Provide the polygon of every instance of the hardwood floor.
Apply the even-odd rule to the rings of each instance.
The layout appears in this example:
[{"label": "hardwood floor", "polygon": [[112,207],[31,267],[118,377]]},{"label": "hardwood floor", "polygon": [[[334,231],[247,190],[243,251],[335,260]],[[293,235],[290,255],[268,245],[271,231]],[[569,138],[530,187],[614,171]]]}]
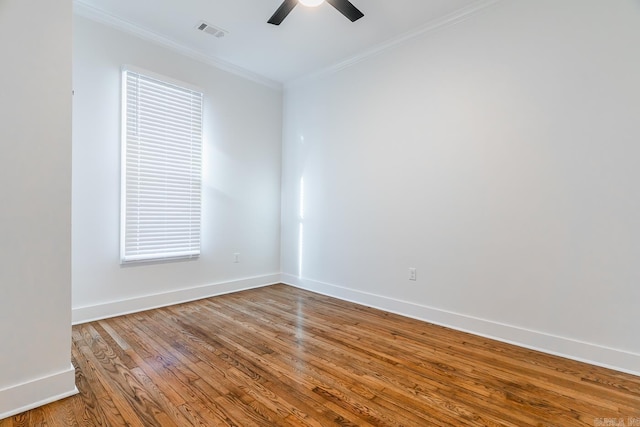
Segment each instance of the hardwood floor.
[{"label": "hardwood floor", "polygon": [[282,285],[263,288],[76,326],[73,330],[73,355],[79,395],[0,421],[0,427],[21,426],[358,426],[468,426],[505,425],[509,426],[640,425],[640,378],[504,344]]}]

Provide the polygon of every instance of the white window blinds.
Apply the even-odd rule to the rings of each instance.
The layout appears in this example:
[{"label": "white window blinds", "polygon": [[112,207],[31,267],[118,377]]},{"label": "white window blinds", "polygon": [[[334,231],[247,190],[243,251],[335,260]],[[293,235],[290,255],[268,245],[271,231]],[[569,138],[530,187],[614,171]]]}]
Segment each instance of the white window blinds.
[{"label": "white window blinds", "polygon": [[123,103],[122,111],[123,127],[122,147],[121,262],[129,262],[198,257],[200,250],[202,120],[203,94],[185,85],[154,77],[130,68],[124,68],[122,81]]}]

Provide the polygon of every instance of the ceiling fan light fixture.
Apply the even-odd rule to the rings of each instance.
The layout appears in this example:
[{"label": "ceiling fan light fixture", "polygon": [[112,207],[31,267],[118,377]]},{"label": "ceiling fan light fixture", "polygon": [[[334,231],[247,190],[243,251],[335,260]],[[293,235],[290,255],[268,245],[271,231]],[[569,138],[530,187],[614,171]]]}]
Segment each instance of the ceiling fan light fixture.
[{"label": "ceiling fan light fixture", "polygon": [[[316,7],[322,4],[325,0],[283,0],[283,1],[276,11],[267,22],[273,25],[280,25],[282,22],[299,3],[308,7]],[[326,0],[331,5],[353,23],[365,15],[359,10],[348,0]]]},{"label": "ceiling fan light fixture", "polygon": [[320,5],[325,1],[323,0],[298,0],[299,3],[305,6],[310,7],[316,7]]}]

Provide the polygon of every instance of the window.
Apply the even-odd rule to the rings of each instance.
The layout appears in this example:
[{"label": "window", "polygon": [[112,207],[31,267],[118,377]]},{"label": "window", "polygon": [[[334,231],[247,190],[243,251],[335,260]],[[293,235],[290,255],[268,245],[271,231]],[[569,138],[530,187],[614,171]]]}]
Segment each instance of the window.
[{"label": "window", "polygon": [[202,132],[203,93],[181,83],[130,67],[124,67],[122,78],[122,153],[121,228],[121,263],[198,257],[200,253]]}]

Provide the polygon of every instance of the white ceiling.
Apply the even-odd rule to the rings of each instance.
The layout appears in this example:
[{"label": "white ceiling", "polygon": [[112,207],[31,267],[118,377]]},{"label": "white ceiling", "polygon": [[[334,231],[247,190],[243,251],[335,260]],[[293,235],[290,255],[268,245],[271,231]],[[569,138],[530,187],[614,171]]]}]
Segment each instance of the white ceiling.
[{"label": "white ceiling", "polygon": [[[137,33],[235,70],[253,75],[259,79],[276,84],[286,83],[341,63],[399,40],[442,24],[453,22],[497,0],[350,0],[366,16],[352,23],[326,2],[315,9],[298,5],[279,27],[266,23],[283,0],[75,0],[76,13]],[[230,33],[223,38],[216,38],[196,30],[196,25],[203,20]]]}]

